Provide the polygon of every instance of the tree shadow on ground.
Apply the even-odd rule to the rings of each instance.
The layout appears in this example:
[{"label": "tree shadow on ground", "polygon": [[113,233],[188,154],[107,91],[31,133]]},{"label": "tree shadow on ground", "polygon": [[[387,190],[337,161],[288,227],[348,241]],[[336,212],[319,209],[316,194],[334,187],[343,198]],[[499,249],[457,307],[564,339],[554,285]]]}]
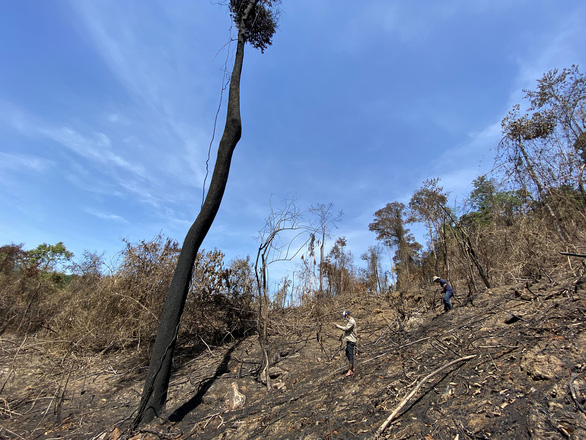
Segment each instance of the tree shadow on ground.
[{"label": "tree shadow on ground", "polygon": [[221,363],[218,366],[213,376],[202,380],[199,385],[197,393],[188,401],[173,411],[173,412],[169,417],[170,422],[181,422],[185,416],[198,407],[202,402],[204,396],[217,379],[229,371],[228,366],[233,352],[240,344],[243,340],[240,340],[231,347],[225,353]]}]

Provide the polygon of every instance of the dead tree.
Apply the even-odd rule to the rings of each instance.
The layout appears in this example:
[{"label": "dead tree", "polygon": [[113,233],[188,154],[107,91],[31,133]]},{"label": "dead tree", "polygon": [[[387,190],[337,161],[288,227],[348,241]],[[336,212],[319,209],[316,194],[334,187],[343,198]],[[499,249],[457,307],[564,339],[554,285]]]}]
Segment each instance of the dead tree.
[{"label": "dead tree", "polygon": [[187,297],[197,252],[212,224],[219,209],[227,183],[233,152],[241,136],[240,95],[240,84],[245,44],[249,43],[262,51],[272,43],[272,37],[276,29],[276,18],[271,9],[278,0],[231,0],[229,4],[231,15],[238,29],[237,48],[230,82],[226,121],[223,135],[220,141],[217,157],[208,192],[198,216],[188,232],[184,241],[160,320],[148,370],[146,376],[141,399],[133,424],[135,428],[161,414],[165,407],[174,351],[181,318]]},{"label": "dead tree", "polygon": [[259,342],[261,350],[261,363],[260,378],[266,380],[267,389],[270,390],[271,386],[269,371],[270,366],[269,345],[269,312],[270,302],[268,290],[268,271],[269,265],[281,261],[291,261],[307,244],[311,237],[303,238],[311,232],[309,227],[302,224],[302,214],[297,207],[293,198],[286,202],[285,208],[281,210],[276,210],[271,207],[271,212],[266,220],[266,224],[260,232],[260,243],[254,267],[256,276],[258,296],[258,324]]}]

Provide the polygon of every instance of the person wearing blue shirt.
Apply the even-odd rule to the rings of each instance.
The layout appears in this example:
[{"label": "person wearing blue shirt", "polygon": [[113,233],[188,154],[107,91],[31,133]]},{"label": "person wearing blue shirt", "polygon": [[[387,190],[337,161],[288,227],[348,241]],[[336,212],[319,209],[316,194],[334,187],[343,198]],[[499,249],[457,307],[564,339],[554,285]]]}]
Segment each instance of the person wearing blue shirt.
[{"label": "person wearing blue shirt", "polygon": [[444,294],[443,302],[444,306],[444,311],[447,312],[451,311],[453,308],[450,299],[453,295],[453,289],[447,281],[437,276],[434,276],[433,281],[439,283],[442,290],[441,292]]}]

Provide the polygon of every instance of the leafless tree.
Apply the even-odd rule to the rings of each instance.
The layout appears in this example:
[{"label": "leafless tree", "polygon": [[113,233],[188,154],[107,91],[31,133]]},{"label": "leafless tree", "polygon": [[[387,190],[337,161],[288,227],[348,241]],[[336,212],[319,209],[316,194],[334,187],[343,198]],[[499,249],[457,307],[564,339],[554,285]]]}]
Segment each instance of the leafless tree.
[{"label": "leafless tree", "polygon": [[140,403],[133,423],[134,427],[150,421],[164,410],[166,401],[174,352],[181,318],[187,297],[197,252],[212,224],[219,209],[227,183],[233,152],[241,136],[240,95],[240,82],[244,56],[244,46],[248,43],[262,51],[271,44],[277,25],[276,7],[279,0],[230,0],[229,7],[232,18],[238,30],[236,54],[230,82],[226,121],[223,135],[220,141],[217,157],[208,192],[198,216],[186,235],[160,320],[148,370],[146,376]]},{"label": "leafless tree", "polygon": [[329,229],[332,227],[337,227],[337,223],[343,216],[342,210],[337,213],[333,212],[334,203],[324,204],[320,203],[311,207],[310,212],[317,216],[318,222],[316,229],[320,236],[319,244],[320,248],[319,280],[319,295],[323,294],[324,257],[325,241],[329,234]]},{"label": "leafless tree", "polygon": [[289,261],[296,257],[308,243],[312,234],[310,228],[303,224],[303,214],[296,205],[295,199],[291,198],[285,202],[284,208],[280,209],[274,208],[271,202],[271,211],[263,228],[259,233],[260,244],[258,249],[254,268],[255,272],[258,296],[258,325],[259,341],[262,353],[260,377],[266,381],[267,390],[271,388],[269,372],[270,365],[269,346],[269,316],[270,302],[268,285],[269,275],[269,266],[278,262]]}]

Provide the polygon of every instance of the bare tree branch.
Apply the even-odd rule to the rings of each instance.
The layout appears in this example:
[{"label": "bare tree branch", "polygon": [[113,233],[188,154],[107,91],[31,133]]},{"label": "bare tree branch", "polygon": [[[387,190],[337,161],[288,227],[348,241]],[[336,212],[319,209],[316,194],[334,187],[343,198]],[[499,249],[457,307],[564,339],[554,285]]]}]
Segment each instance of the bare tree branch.
[{"label": "bare tree branch", "polygon": [[372,439],[380,438],[381,435],[391,422],[395,418],[399,412],[405,405],[417,392],[427,381],[440,372],[451,366],[460,362],[466,361],[477,356],[475,355],[471,355],[462,357],[452,361],[437,369],[421,380],[417,386],[403,399],[391,414],[379,428],[376,432]]}]

